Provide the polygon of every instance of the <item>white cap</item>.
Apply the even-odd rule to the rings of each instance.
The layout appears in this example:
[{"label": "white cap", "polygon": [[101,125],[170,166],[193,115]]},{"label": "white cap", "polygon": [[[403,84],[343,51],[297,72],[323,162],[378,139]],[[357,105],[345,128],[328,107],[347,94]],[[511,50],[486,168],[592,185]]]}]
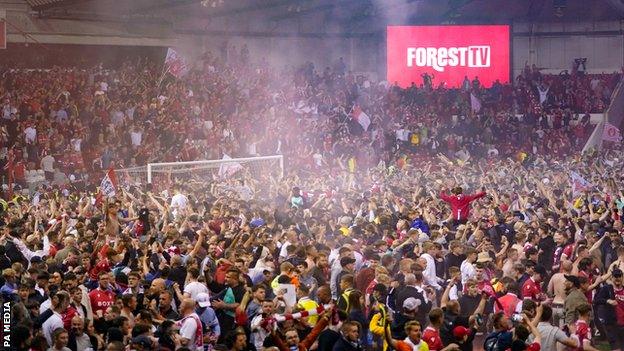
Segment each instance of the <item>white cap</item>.
[{"label": "white cap", "polygon": [[413,297],[408,297],[403,303],[403,308],[408,310],[413,311],[415,310],[421,305],[421,301]]},{"label": "white cap", "polygon": [[199,293],[196,298],[196,300],[197,304],[201,307],[207,307],[211,305],[210,300],[209,294],[207,293]]}]

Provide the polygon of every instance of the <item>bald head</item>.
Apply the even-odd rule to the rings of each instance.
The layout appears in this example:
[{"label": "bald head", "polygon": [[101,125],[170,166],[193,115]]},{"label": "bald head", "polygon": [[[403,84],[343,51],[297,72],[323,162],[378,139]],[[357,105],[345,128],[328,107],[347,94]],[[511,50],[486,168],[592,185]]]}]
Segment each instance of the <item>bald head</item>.
[{"label": "bald head", "polygon": [[84,330],[84,320],[78,315],[77,315],[73,317],[71,321],[71,328],[75,331],[77,335],[82,335],[82,334]]},{"label": "bald head", "polygon": [[165,290],[166,286],[165,280],[161,278],[157,278],[153,280],[150,287],[152,294],[158,293],[158,294]]},{"label": "bald head", "polygon": [[195,301],[191,298],[186,298],[184,299],[183,299],[180,306],[180,310],[183,315],[185,315],[189,314],[193,312],[195,308]]},{"label": "bald head", "polygon": [[329,285],[323,285],[318,288],[317,292],[317,296],[320,302],[324,304],[326,304],[330,303],[332,299],[331,290]]}]

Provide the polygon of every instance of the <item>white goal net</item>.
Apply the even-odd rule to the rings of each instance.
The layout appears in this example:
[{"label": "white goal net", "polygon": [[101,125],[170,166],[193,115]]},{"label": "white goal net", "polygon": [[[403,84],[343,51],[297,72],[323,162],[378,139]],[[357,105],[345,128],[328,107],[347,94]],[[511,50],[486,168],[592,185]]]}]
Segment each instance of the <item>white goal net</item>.
[{"label": "white goal net", "polygon": [[282,178],[284,171],[283,155],[276,155],[233,159],[227,157],[217,160],[211,160],[180,162],[150,163],[145,166],[119,169],[116,170],[118,182],[122,185],[129,186],[141,186],[149,184],[158,189],[163,189],[172,184],[184,182],[207,182],[250,177],[257,179],[272,177],[276,179]]}]

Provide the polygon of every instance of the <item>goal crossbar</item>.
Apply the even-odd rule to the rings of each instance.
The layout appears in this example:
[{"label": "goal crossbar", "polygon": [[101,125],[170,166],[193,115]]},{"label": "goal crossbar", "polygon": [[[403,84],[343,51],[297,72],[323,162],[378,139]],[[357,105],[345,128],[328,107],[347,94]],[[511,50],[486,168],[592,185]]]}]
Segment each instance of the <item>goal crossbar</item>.
[{"label": "goal crossbar", "polygon": [[283,177],[284,166],[283,159],[283,155],[275,155],[271,156],[261,156],[257,157],[237,158],[227,159],[209,160],[189,161],[175,162],[153,163],[147,163],[147,184],[152,183],[152,178],[154,171],[154,167],[180,166],[213,165],[219,165],[233,163],[241,163],[257,161],[271,160],[275,160],[279,161],[280,169],[280,176]]}]

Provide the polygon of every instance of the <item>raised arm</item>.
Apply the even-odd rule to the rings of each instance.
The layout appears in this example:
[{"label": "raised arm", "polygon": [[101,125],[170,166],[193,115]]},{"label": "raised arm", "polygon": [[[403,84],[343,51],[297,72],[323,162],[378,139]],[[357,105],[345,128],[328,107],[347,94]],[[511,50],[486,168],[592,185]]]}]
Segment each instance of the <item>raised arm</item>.
[{"label": "raised arm", "polygon": [[300,344],[305,346],[305,349],[309,349],[316,340],[322,331],[328,326],[329,320],[325,312],[320,318],[312,330]]},{"label": "raised arm", "polygon": [[396,349],[398,340],[393,339],[390,333],[390,326],[389,328],[390,323],[387,319],[385,327],[384,332],[385,339],[389,346],[390,346],[394,349]]},{"label": "raised arm", "polygon": [[468,195],[467,197],[469,201],[472,201],[483,197],[486,196],[486,193],[482,191],[482,192],[477,193],[472,195]]},{"label": "raised arm", "polygon": [[446,202],[450,202],[451,198],[446,192],[446,189],[442,189],[438,197],[442,200]]}]

